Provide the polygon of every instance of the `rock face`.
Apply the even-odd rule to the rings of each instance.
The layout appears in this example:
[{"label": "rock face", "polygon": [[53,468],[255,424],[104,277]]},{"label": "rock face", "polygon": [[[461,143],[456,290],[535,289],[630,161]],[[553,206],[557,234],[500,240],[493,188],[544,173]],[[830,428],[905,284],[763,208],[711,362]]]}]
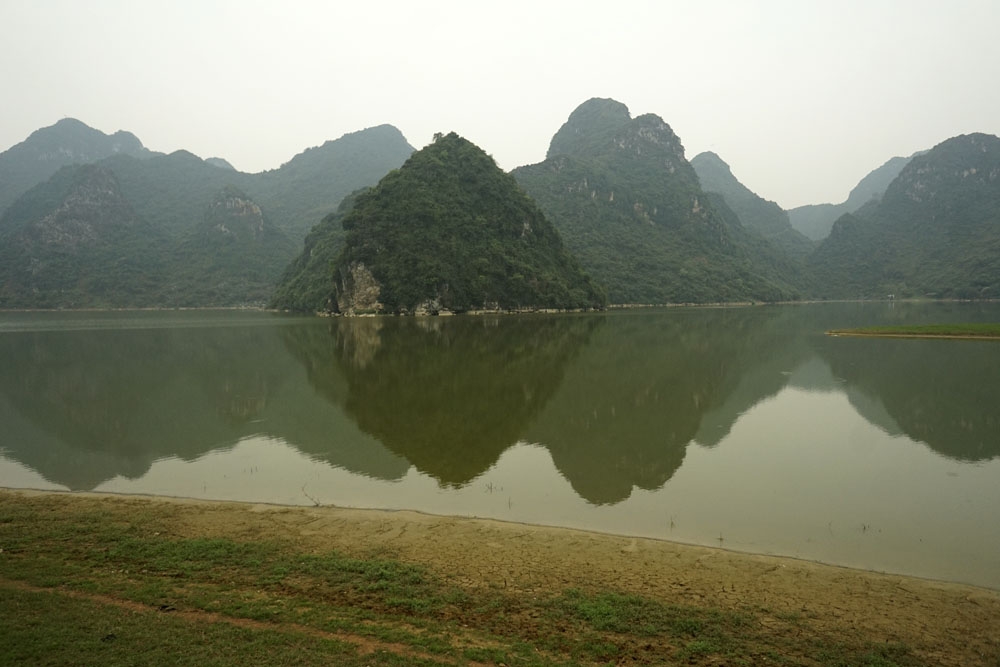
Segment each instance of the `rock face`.
[{"label": "rock face", "polygon": [[651,113],[633,119],[624,105],[614,100],[592,99],[579,106],[554,136],[545,162],[516,169],[513,174],[521,186],[535,199],[590,275],[607,289],[612,303],[688,303],[789,299],[795,296],[795,269],[757,236],[751,238],[722,200],[704,191],[692,166],[687,162],[681,141],[666,122]]},{"label": "rock face", "polygon": [[791,257],[802,259],[814,249],[814,243],[792,227],[787,213],[774,202],[763,199],[743,185],[733,174],[729,165],[713,152],[704,152],[692,159],[691,164],[697,173],[702,186],[706,191],[720,194],[745,227],[756,232]]},{"label": "rock face", "polygon": [[368,268],[362,262],[351,262],[342,273],[338,294],[337,308],[341,312],[349,314],[372,314],[384,311],[384,306],[379,300],[381,286]]},{"label": "rock face", "polygon": [[348,237],[334,267],[334,291],[337,310],[349,315],[366,312],[405,313],[478,310],[483,309],[565,309],[602,307],[604,298],[565,250],[557,232],[511,177],[498,168],[491,158],[470,142],[453,133],[446,136],[437,135],[433,144],[414,154],[400,169],[390,173],[374,188],[357,196],[352,209],[342,220]]},{"label": "rock face", "polygon": [[29,224],[24,231],[26,235],[52,250],[74,251],[81,246],[86,246],[101,241],[108,242],[125,228],[133,227],[136,223],[136,217],[130,205],[122,196],[117,180],[112,172],[95,165],[88,165],[77,174],[72,187],[60,204],[49,214]]},{"label": "rock face", "polygon": [[243,192],[232,186],[226,186],[209,206],[206,215],[207,222],[219,235],[237,238],[259,239],[263,236],[265,227],[264,217],[261,208]]},{"label": "rock face", "polygon": [[810,260],[822,289],[821,296],[883,298],[887,295],[941,298],[1000,298],[1000,138],[982,133],[953,137],[912,160],[888,188],[880,201],[839,219]]}]

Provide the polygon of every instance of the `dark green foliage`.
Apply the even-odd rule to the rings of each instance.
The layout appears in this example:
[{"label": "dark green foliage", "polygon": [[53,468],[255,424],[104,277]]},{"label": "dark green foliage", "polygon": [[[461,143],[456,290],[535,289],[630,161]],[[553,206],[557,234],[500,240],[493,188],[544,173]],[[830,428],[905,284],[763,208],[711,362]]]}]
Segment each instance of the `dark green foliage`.
[{"label": "dark green foliage", "polygon": [[915,157],[886,191],[882,200],[836,222],[831,233],[810,259],[820,296],[838,298],[884,298],[890,294],[900,297],[980,299],[1000,297],[1000,139],[991,135],[975,134],[949,139],[923,155]]},{"label": "dark green foliage", "polygon": [[131,306],[139,305],[162,269],[156,247],[162,239],[158,232],[139,218],[122,195],[114,174],[103,167],[90,165],[63,169],[48,183],[31,191],[0,220],[0,307],[42,307]]},{"label": "dark green foliage", "polygon": [[334,263],[342,248],[344,239],[343,218],[353,207],[356,196],[363,191],[359,190],[344,198],[337,210],[323,218],[306,236],[304,250],[286,267],[270,300],[269,307],[296,312],[314,312],[335,310],[336,304],[332,277]]},{"label": "dark green foliage", "polygon": [[590,100],[575,111],[553,140],[546,162],[514,170],[514,175],[552,221],[585,270],[606,289],[612,303],[694,303],[761,300],[772,301],[795,298],[797,291],[793,285],[800,277],[795,269],[758,236],[753,240],[730,211],[702,190],[697,175],[685,159],[680,141],[665,122],[652,114],[630,119],[622,104],[607,100]]},{"label": "dark green foliage", "polygon": [[204,210],[203,223],[184,236],[173,256],[172,266],[177,268],[169,283],[169,291],[164,292],[163,299],[167,302],[185,306],[239,302],[264,304],[271,295],[275,278],[281,271],[296,245],[283,230],[275,228],[264,215],[260,207],[242,191],[232,186],[225,186]]},{"label": "dark green foliage", "polygon": [[[51,308],[239,305],[265,302],[279,273],[296,245],[266,220],[260,208],[240,190],[224,182],[229,172],[208,165],[189,154],[178,153],[143,161],[121,155],[99,164],[67,167],[20,198],[0,221],[0,307]],[[174,189],[163,190],[162,183],[173,183]],[[137,211],[130,202],[142,202]]]},{"label": "dark green foliage", "polygon": [[334,141],[328,141],[321,146],[307,149],[277,169],[254,175],[244,188],[255,195],[273,218],[295,239],[302,239],[323,217],[336,210],[343,198],[356,190],[373,185],[390,170],[399,166],[412,154],[413,150],[399,130],[391,125],[382,125],[347,134]]},{"label": "dark green foliage", "polygon": [[343,226],[347,233],[344,248],[336,264],[336,287],[341,309],[353,308],[351,271],[362,265],[380,285],[379,302],[384,312],[411,312],[428,301],[452,311],[486,308],[583,308],[603,306],[604,298],[563,248],[560,237],[531,199],[522,192],[512,177],[502,172],[485,152],[452,132],[412,156],[400,169],[389,173],[376,187],[357,196],[353,210],[343,218]]},{"label": "dark green foliage", "polygon": [[732,173],[730,167],[716,153],[706,152],[700,154],[690,161],[698,176],[702,186],[706,191],[720,194],[728,205],[739,218],[743,226],[756,232],[790,257],[798,259],[802,259],[814,249],[815,244],[792,227],[787,213],[774,202],[763,199],[744,186]]},{"label": "dark green foliage", "polygon": [[[398,130],[387,125],[355,133],[302,153],[277,170],[255,175],[239,173],[221,159],[204,161],[185,151],[150,157],[133,136],[122,132],[110,138],[76,121],[64,121],[0,155],[0,172],[8,168],[39,184],[11,203],[1,219],[0,307],[146,307],[262,305],[268,300],[283,268],[291,261],[305,232],[353,189],[373,183],[413,151]],[[53,174],[34,171],[30,161],[51,154],[72,156],[82,162],[97,160],[114,181],[114,197],[68,200],[87,172],[78,164]],[[85,217],[99,234],[87,232],[88,243],[59,248],[51,244],[52,233],[40,233],[55,223]],[[217,207],[221,197],[249,202],[242,213]],[[242,228],[252,207],[257,232]],[[119,230],[123,216],[129,217],[128,234]]]}]

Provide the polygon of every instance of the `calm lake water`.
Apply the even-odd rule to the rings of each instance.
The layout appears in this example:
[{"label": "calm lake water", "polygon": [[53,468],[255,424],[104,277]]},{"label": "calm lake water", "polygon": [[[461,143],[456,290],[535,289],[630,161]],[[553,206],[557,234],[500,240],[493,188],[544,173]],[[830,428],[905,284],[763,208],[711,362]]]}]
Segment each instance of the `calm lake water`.
[{"label": "calm lake water", "polygon": [[246,312],[0,313],[0,486],[163,495],[289,504],[411,509],[439,514],[477,516],[671,540],[1000,587],[1000,342],[837,338],[822,334],[828,328],[887,323],[1000,321],[1000,304],[869,303],[705,309],[636,310],[598,314],[332,320]]}]

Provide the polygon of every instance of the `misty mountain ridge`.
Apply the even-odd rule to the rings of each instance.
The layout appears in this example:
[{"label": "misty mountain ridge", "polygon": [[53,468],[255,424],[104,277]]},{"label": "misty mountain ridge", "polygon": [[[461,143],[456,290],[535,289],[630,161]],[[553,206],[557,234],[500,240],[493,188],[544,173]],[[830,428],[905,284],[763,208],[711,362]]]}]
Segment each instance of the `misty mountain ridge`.
[{"label": "misty mountain ridge", "polygon": [[787,211],[791,225],[805,236],[815,241],[820,241],[828,236],[835,221],[845,213],[855,213],[864,206],[880,198],[892,182],[912,159],[927,151],[920,151],[908,157],[894,157],[865,176],[851,191],[847,199],[839,204],[826,203],[796,207]]},{"label": "misty mountain ridge", "polygon": [[[27,141],[0,155],[0,166],[20,171],[20,183],[43,176],[0,213],[0,237],[7,260],[0,270],[5,278],[2,307],[178,306],[222,306],[266,303],[284,267],[294,258],[307,231],[354,189],[375,183],[383,174],[400,165],[413,149],[396,129],[386,125],[355,132],[299,154],[277,169],[256,175],[238,172],[223,158],[202,159],[183,149],[167,155],[146,151],[135,136],[121,131],[110,137],[77,121],[66,120],[32,134]],[[107,237],[108,253],[140,269],[141,278],[132,275],[116,297],[114,285],[88,292],[94,281],[77,282],[72,289],[65,287],[69,276],[91,271],[82,265],[97,259],[86,253],[64,257],[65,263],[40,261],[41,253],[62,251],[24,245],[22,231],[35,229],[39,238],[62,234],[67,220],[121,219],[112,200],[67,195],[67,184],[86,178],[93,163],[113,178],[118,197],[144,225],[146,239]],[[256,233],[247,238],[249,217],[219,222],[218,197],[225,192],[240,194],[229,198],[229,214],[236,200],[249,202],[243,212],[256,210]],[[37,169],[37,164],[52,164],[56,159],[76,161],[49,175]],[[10,277],[27,266],[32,266],[31,280]],[[40,272],[58,270],[68,273],[39,281]],[[94,206],[109,206],[104,214]],[[205,223],[208,217],[216,218],[216,224]]]},{"label": "misty mountain ridge", "polygon": [[[996,212],[1000,207],[992,178],[997,138],[982,134],[958,136],[908,158],[893,158],[866,176],[842,204],[783,210],[743,186],[720,156],[706,152],[687,162],[681,141],[664,120],[652,113],[633,118],[624,103],[597,97],[578,106],[552,137],[545,161],[510,172],[556,228],[563,244],[614,303],[694,303],[785,300],[800,298],[883,298],[887,295],[950,298],[995,298],[997,273]],[[0,307],[80,307],[260,305],[272,300],[292,308],[320,309],[333,304],[328,264],[342,249],[346,234],[342,224],[359,194],[404,162],[414,151],[396,127],[381,124],[305,150],[276,169],[255,174],[241,173],[223,158],[202,159],[183,149],[167,155],[150,151],[129,131],[107,135],[70,118],[35,132],[0,157]],[[839,216],[828,237],[816,249],[794,229],[813,213]],[[271,291],[279,279],[294,303]]]},{"label": "misty mountain ridge", "polygon": [[685,159],[683,145],[667,123],[653,113],[632,118],[626,106],[614,100],[594,98],[580,105],[554,135],[545,162],[516,169],[512,172],[520,184],[538,203],[593,279],[606,287],[611,303],[699,303],[794,299],[797,270],[787,258],[779,256],[762,238],[746,231],[722,199],[704,191],[692,166]]},{"label": "misty mountain ridge", "polygon": [[729,165],[713,152],[703,152],[692,159],[691,164],[697,173],[702,186],[706,191],[720,194],[728,205],[737,215],[744,226],[756,232],[791,257],[802,259],[814,249],[815,244],[791,226],[787,212],[774,202],[763,199],[743,185],[733,174]]},{"label": "misty mountain ridge", "polygon": [[115,154],[132,155],[139,158],[147,158],[157,154],[146,149],[138,138],[130,132],[122,131],[109,135],[92,128],[75,119],[65,118],[52,125],[35,131],[25,140],[0,154],[0,214],[4,211],[16,198],[35,185],[48,179],[62,167],[74,164],[92,163]]},{"label": "misty mountain ridge", "polygon": [[952,138],[913,158],[886,190],[880,201],[837,219],[830,234],[809,260],[824,298],[885,298],[887,294],[903,297],[982,299],[1000,297],[1000,138],[985,134],[970,134]]}]

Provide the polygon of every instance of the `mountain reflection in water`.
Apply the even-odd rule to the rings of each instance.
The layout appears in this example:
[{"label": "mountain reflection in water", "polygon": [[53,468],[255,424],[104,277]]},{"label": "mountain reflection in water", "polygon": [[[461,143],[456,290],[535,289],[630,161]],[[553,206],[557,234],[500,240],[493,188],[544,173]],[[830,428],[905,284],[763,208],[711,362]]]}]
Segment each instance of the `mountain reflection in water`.
[{"label": "mountain reflection in water", "polygon": [[[412,466],[445,487],[464,486],[490,468],[511,445],[526,441],[546,447],[556,468],[580,497],[595,505],[620,503],[637,489],[659,490],[682,466],[688,445],[717,446],[746,411],[788,387],[845,394],[859,414],[886,433],[905,435],[956,461],[981,461],[1000,456],[1000,344],[990,342],[853,339],[824,337],[823,329],[864,324],[940,321],[953,315],[954,305],[929,306],[840,304],[821,306],[646,310],[592,314],[428,318],[294,319],[261,315],[249,325],[214,316],[209,327],[198,314],[152,317],[141,327],[127,326],[135,315],[111,314],[99,330],[62,326],[0,328],[0,416],[5,424],[0,453],[71,489],[91,489],[116,476],[140,478],[157,459],[173,458],[190,461],[257,435],[283,440],[314,460],[377,479],[400,480]],[[997,308],[960,308],[962,320],[996,319]]]}]

